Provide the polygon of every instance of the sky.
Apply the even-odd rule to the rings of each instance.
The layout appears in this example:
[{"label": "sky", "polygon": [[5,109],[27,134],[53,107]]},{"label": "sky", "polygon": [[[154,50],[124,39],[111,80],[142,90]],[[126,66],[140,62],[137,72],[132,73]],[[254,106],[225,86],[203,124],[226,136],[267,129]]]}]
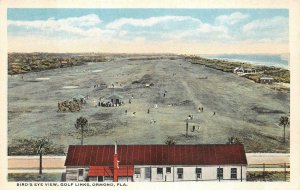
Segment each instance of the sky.
[{"label": "sky", "polygon": [[55,9],[8,9],[8,13],[7,17],[8,21],[8,52],[85,52],[120,53],[165,53],[188,54],[239,54],[260,53],[275,54],[288,53],[288,21],[289,15],[287,9]]}]

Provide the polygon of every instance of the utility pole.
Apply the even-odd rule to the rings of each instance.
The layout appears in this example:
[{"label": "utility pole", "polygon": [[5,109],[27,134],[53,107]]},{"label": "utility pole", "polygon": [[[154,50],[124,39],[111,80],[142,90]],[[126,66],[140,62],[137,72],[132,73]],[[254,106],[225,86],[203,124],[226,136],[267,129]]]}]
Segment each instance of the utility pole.
[{"label": "utility pole", "polygon": [[188,136],[188,120],[186,120],[186,139]]},{"label": "utility pole", "polygon": [[42,156],[43,152],[41,150],[39,153],[39,158],[40,156],[39,161],[40,161],[39,164],[39,175],[43,174],[42,173]]},{"label": "utility pole", "polygon": [[263,181],[265,181],[265,163],[263,163]]},{"label": "utility pole", "polygon": [[285,129],[286,125],[283,125],[284,130],[283,139],[284,145],[285,143]]},{"label": "utility pole", "polygon": [[285,182],[287,180],[286,175],[286,163],[284,163],[284,176]]}]

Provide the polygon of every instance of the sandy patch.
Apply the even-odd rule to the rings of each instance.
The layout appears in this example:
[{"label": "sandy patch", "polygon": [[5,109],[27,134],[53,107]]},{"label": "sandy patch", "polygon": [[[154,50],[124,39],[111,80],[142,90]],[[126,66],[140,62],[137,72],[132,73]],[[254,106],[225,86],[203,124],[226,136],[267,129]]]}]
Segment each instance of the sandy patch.
[{"label": "sandy patch", "polygon": [[46,80],[50,80],[50,78],[37,78],[34,80],[42,81]]},{"label": "sandy patch", "polygon": [[80,86],[63,86],[63,89],[75,89],[79,87]]}]

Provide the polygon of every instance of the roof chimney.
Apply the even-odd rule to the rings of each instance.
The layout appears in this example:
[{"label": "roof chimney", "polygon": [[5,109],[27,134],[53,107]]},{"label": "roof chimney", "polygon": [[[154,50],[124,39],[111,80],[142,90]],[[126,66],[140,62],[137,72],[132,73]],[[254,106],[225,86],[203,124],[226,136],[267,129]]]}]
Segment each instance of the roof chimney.
[{"label": "roof chimney", "polygon": [[114,144],[115,146],[115,154],[117,154],[117,142],[116,140]]}]

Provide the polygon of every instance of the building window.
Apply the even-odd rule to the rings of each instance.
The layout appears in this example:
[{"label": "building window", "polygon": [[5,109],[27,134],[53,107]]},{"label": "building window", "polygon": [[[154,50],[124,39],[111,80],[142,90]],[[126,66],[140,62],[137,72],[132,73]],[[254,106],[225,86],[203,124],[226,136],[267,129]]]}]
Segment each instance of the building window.
[{"label": "building window", "polygon": [[166,173],[171,173],[171,167],[166,167]]},{"label": "building window", "polygon": [[78,181],[83,181],[84,169],[78,169]]},{"label": "building window", "polygon": [[157,168],[157,174],[163,174],[163,168]]},{"label": "building window", "polygon": [[231,179],[237,179],[237,168],[231,168]]},{"label": "building window", "polygon": [[223,168],[217,168],[217,178],[219,179],[223,179]]},{"label": "building window", "polygon": [[178,179],[183,179],[183,168],[177,168],[177,171]]},{"label": "building window", "polygon": [[137,179],[138,178],[139,178],[141,173],[141,169],[140,168],[136,168],[134,169],[134,173]]},{"label": "building window", "polygon": [[140,168],[135,168],[135,171],[134,169],[135,174],[141,174],[141,172]]},{"label": "building window", "polygon": [[150,167],[146,167],[145,170],[145,178],[150,178],[151,176],[151,168]]},{"label": "building window", "polygon": [[104,176],[104,181],[113,181],[113,177],[109,176]]},{"label": "building window", "polygon": [[202,168],[196,168],[196,171],[195,171],[197,179],[202,179]]}]

